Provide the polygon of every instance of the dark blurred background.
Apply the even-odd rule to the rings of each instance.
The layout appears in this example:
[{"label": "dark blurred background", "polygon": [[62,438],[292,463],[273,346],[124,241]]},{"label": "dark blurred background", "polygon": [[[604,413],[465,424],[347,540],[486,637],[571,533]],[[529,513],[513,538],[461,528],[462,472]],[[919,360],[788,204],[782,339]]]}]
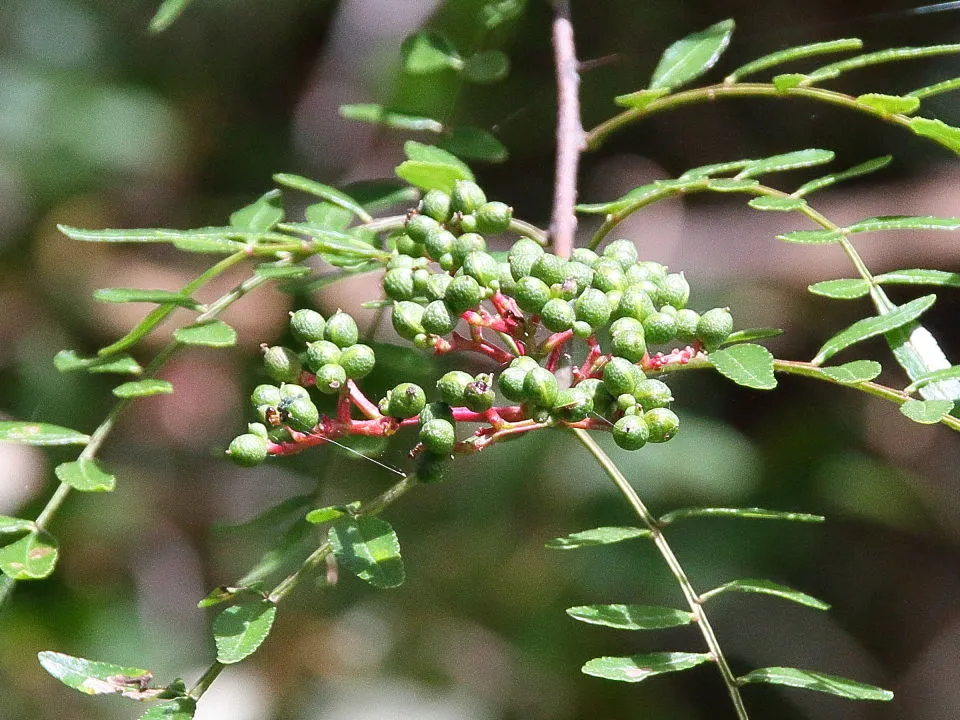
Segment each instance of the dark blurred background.
[{"label": "dark blurred background", "polygon": [[[297,172],[334,184],[391,176],[408,136],[350,122],[337,115],[340,103],[378,102],[492,130],[511,152],[506,163],[473,165],[489,196],[513,204],[518,216],[546,226],[551,196],[554,98],[547,4],[530,0],[520,18],[484,35],[475,23],[479,1],[199,0],[162,36],[146,33],[156,0],[5,0],[0,6],[0,408],[9,417],[45,420],[90,432],[110,409],[113,377],[57,374],[51,357],[65,347],[88,355],[120,335],[146,313],[144,306],[97,306],[89,296],[99,286],[177,288],[199,273],[209,259],[154,247],[93,246],[67,241],[54,227],[193,227],[216,224],[269,188],[273,171]],[[577,624],[562,612],[567,606],[599,602],[680,603],[682,597],[651,547],[630,545],[562,554],[542,549],[549,538],[596,525],[632,522],[622,502],[579,445],[542,434],[459,461],[449,483],[420,490],[388,512],[404,548],[409,581],[396,591],[376,591],[346,576],[335,590],[304,585],[282,608],[272,637],[252,659],[226,671],[200,705],[198,719],[505,720],[708,719],[733,717],[717,674],[707,667],[633,686],[582,676],[578,667],[592,656],[667,649],[700,651],[699,635],[690,628],[640,635]],[[825,526],[706,520],[680,525],[670,535],[699,590],[738,577],[770,577],[833,603],[828,614],[758,596],[723,596],[709,610],[737,672],[764,665],[790,665],[842,674],[895,689],[896,701],[877,705],[759,686],[744,691],[755,718],[955,720],[960,714],[960,498],[957,439],[948,429],[910,424],[893,407],[849,391],[786,377],[772,393],[751,392],[706,375],[672,381],[684,427],[674,442],[628,455],[603,440],[655,512],[691,505],[760,506],[826,514]],[[209,612],[194,607],[212,586],[235,581],[283,538],[308,550],[321,537],[296,522],[306,507],[369,497],[393,482],[393,476],[362,457],[330,447],[254,470],[238,470],[222,459],[222,449],[250,418],[245,396],[258,381],[257,345],[283,339],[285,312],[297,302],[329,311],[368,299],[369,280],[294,299],[269,289],[243,300],[225,316],[241,333],[236,349],[183,353],[163,373],[178,393],[137,403],[104,448],[102,459],[119,477],[114,494],[72,496],[52,528],[63,544],[60,566],[51,580],[19,586],[0,633],[0,720],[134,718],[145,708],[120,699],[84,697],[47,677],[35,660],[43,648],[152,669],[160,681],[183,675],[190,685],[214,656]],[[878,214],[960,214],[960,172],[946,150],[891,126],[800,101],[733,100],[684,108],[626,129],[582,161],[581,199],[595,202],[699,164],[814,147],[836,150],[838,169],[890,152],[897,162],[880,174],[815,198],[814,204],[840,223]],[[838,248],[780,245],[775,233],[804,226],[794,217],[750,212],[739,197],[675,201],[636,215],[622,230],[650,258],[687,272],[696,309],[729,304],[740,327],[777,326],[788,332],[769,344],[779,357],[809,359],[827,336],[870,311],[866,300],[842,303],[808,295],[809,283],[854,274]],[[662,49],[677,38],[730,16],[738,21],[733,43],[714,76],[775,49],[837,37],[862,37],[869,49],[960,40],[960,10],[920,13],[904,2],[573,1],[581,59],[614,57],[583,76],[583,119],[588,128],[616,112],[611,97],[644,87]],[[498,85],[461,87],[452,74],[416,80],[399,75],[399,43],[424,23],[447,33],[461,49],[501,48],[512,58],[511,76]],[[52,468],[71,453],[0,444],[0,513],[33,517],[54,488]],[[876,272],[914,266],[960,270],[954,236],[916,233],[864,236],[858,245]],[[960,75],[960,60],[948,56],[853,72],[833,85],[854,92],[902,92]],[[408,349],[381,347],[373,394],[404,378],[429,384],[441,369]],[[925,320],[951,357],[958,357],[957,300],[947,291]],[[837,358],[879,357],[890,384],[907,384],[881,341]],[[960,102],[950,94],[924,101],[924,114],[960,125]],[[359,449],[387,464],[405,467],[407,438]],[[374,343],[393,343],[392,332],[360,310]],[[160,331],[135,353],[145,362],[170,332]],[[273,505],[298,497],[263,522],[241,525]],[[814,174],[795,173],[772,180],[789,190]],[[203,292],[211,299],[242,277],[236,273]]]}]

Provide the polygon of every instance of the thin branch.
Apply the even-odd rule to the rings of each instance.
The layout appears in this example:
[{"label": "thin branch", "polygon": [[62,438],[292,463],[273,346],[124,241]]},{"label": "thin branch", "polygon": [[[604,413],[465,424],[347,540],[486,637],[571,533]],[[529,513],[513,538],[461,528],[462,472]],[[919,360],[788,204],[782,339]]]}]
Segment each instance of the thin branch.
[{"label": "thin branch", "polygon": [[573,250],[577,223],[575,211],[577,192],[577,175],[580,155],[586,148],[586,136],[581,123],[579,97],[579,64],[576,57],[573,26],[570,15],[570,4],[568,0],[554,0],[553,40],[558,96],[557,142],[553,210],[550,229],[551,240],[554,252],[561,257],[569,257]]}]

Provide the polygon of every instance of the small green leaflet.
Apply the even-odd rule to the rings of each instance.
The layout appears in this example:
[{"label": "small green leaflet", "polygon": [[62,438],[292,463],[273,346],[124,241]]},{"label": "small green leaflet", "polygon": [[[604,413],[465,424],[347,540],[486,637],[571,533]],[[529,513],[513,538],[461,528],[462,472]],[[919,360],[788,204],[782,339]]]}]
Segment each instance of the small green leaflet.
[{"label": "small green leaflet", "polygon": [[189,697],[184,697],[156,704],[151,707],[147,712],[140,716],[139,720],[193,720],[196,709],[197,701]]},{"label": "small green leaflet", "polygon": [[786,667],[768,667],[754,670],[737,679],[740,684],[763,683],[783,685],[827,693],[854,700],[866,700],[889,701],[895,696],[891,691],[838,676],[829,674]]},{"label": "small green leaflet", "polygon": [[912,322],[933,305],[936,300],[936,295],[926,295],[909,302],[884,315],[871,317],[858,321],[849,327],[830,338],[821,348],[811,362],[815,365],[819,365],[840,351],[856,343],[885,333]]},{"label": "small green leaflet", "polygon": [[167,29],[185,10],[192,0],[164,0],[149,23],[149,28],[150,32],[158,33]]},{"label": "small green leaflet", "polygon": [[948,217],[918,216],[885,216],[865,219],[842,229],[843,234],[852,234],[866,232],[894,230],[960,230],[960,218]]},{"label": "small green leaflet", "polygon": [[772,79],[773,84],[778,92],[783,92],[807,83],[810,81],[809,76],[801,73],[788,73],[774,76]]},{"label": "small green leaflet", "polygon": [[896,96],[877,93],[868,93],[856,97],[858,103],[873,109],[885,116],[896,114],[909,115],[917,111],[920,106],[920,98],[905,96]]},{"label": "small green leaflet", "polygon": [[711,517],[751,519],[776,520],[819,523],[825,520],[824,516],[803,513],[769,510],[761,508],[721,508],[684,508],[667,513],[658,520],[661,525],[668,525],[680,520],[699,517]]},{"label": "small green leaflet", "polygon": [[180,343],[187,345],[196,345],[221,348],[222,347],[230,347],[236,344],[237,336],[234,329],[222,321],[218,320],[211,320],[200,324],[178,328],[174,333],[174,338]]},{"label": "small green leaflet", "polygon": [[422,31],[407,37],[401,45],[401,54],[404,71],[413,74],[427,74],[449,69],[461,70],[463,63],[456,49],[446,36],[438,32]]},{"label": "small green leaflet", "polygon": [[734,172],[738,172],[748,165],[758,161],[755,159],[742,159],[744,160],[731,161],[706,165],[693,168],[685,172],[680,176],[681,178],[698,177],[707,177],[719,174]]},{"label": "small green leaflet", "polygon": [[960,44],[913,47],[894,48],[861,55],[821,67],[810,73],[810,78],[814,82],[838,77],[841,73],[855,69],[888,62],[932,56],[956,53],[960,52]]},{"label": "small green leaflet", "polygon": [[301,265],[291,265],[283,264],[263,263],[256,266],[254,270],[256,276],[274,279],[279,279],[302,278],[311,274],[311,268]]},{"label": "small green leaflet", "polygon": [[280,190],[275,189],[267,192],[254,202],[232,213],[230,217],[230,226],[240,230],[259,232],[265,232],[273,229],[284,217],[284,209]]},{"label": "small green leaflet", "polygon": [[175,391],[173,385],[168,381],[157,379],[147,379],[143,380],[124,383],[112,389],[113,394],[117,397],[124,398],[129,398],[144,397],[161,394],[171,394]]},{"label": "small green leaflet", "polygon": [[355,214],[351,211],[329,202],[322,201],[308,206],[304,212],[305,219],[310,224],[326,229],[342,232],[349,227]]},{"label": "small green leaflet", "polygon": [[36,526],[34,521],[4,515],[0,515],[0,534],[13,534],[23,532],[29,532],[35,530]]},{"label": "small green leaflet", "polygon": [[701,594],[701,600],[705,601],[714,596],[733,591],[772,595],[777,597],[820,610],[828,610],[830,606],[816,598],[783,585],[764,579],[741,579],[729,582],[723,585]]},{"label": "small green leaflet", "polygon": [[881,284],[928,285],[932,286],[953,287],[960,287],[960,273],[956,273],[938,270],[914,269],[905,269],[877,275],[874,279]]},{"label": "small green leaflet", "polygon": [[484,26],[487,30],[491,30],[500,25],[516,18],[520,16],[525,8],[526,0],[486,0],[480,11],[480,18]]},{"label": "small green leaflet", "polygon": [[556,538],[546,543],[545,548],[552,549],[568,550],[616,543],[642,537],[648,537],[652,534],[649,530],[632,527],[614,527],[606,526],[573,533],[565,537]]},{"label": "small green leaflet", "polygon": [[493,134],[481,128],[466,126],[456,126],[438,139],[437,143],[450,152],[463,157],[497,163],[505,161],[509,155],[507,149]]},{"label": "small green leaflet", "polygon": [[750,328],[731,333],[725,341],[720,345],[724,346],[755,340],[776,337],[783,334],[783,330],[774,328]]},{"label": "small green leaflet", "polygon": [[788,196],[784,197],[770,196],[759,196],[751,199],[747,204],[752,208],[763,211],[767,211],[788,212],[797,210],[806,206],[806,201],[801,198]]},{"label": "small green leaflet", "polygon": [[116,303],[146,303],[171,304],[190,309],[197,309],[201,305],[192,298],[179,292],[162,290],[156,290],[125,288],[106,288],[95,291],[93,295],[94,299],[101,302]]},{"label": "small green leaflet", "polygon": [[834,152],[815,148],[791,152],[766,158],[752,162],[742,169],[736,177],[737,179],[752,178],[765,174],[775,172],[780,172],[814,166],[831,162],[836,157]]},{"label": "small green leaflet", "polygon": [[859,278],[853,279],[841,279],[822,281],[808,286],[808,291],[813,294],[835,299],[855,299],[863,297],[869,294],[870,289],[870,285],[867,280]]},{"label": "small green leaflet", "polygon": [[708,359],[717,371],[732,381],[740,385],[756,389],[766,390],[773,389],[777,384],[773,371],[773,356],[767,349],[759,345],[748,343],[743,343],[709,353]]},{"label": "small green leaflet", "polygon": [[211,251],[225,251],[229,252],[243,250],[245,246],[243,242],[238,242],[234,239],[252,242],[258,242],[265,239],[286,239],[281,236],[239,230],[227,227],[209,227],[183,231],[158,228],[92,230],[76,228],[64,225],[58,225],[58,230],[74,240],[90,242],[145,243],[171,243],[183,249],[202,252]]},{"label": "small green leaflet", "polygon": [[655,90],[646,89],[640,90],[630,93],[617,96],[613,99],[616,105],[623,107],[641,110],[659,98],[669,94],[670,90],[666,88],[653,89]]},{"label": "small green leaflet", "polygon": [[735,25],[734,20],[728,19],[677,41],[670,45],[663,54],[653,74],[649,89],[667,88],[671,89],[693,80],[705,73],[713,67],[729,44]]},{"label": "small green leaflet", "polygon": [[592,605],[567,608],[566,613],[575,619],[586,623],[627,630],[644,630],[659,629],[690,624],[694,619],[694,615],[687,611],[666,607],[635,605],[613,604],[609,605]]},{"label": "small green leaflet", "polygon": [[845,180],[871,173],[886,167],[893,159],[893,155],[886,155],[872,159],[841,172],[831,174],[817,178],[806,183],[790,195],[794,197],[802,197],[811,193]]},{"label": "small green leaflet", "polygon": [[16,421],[0,421],[0,441],[12,442],[40,446],[69,445],[86,445],[91,438],[87,435],[64,427],[43,423],[31,423]]},{"label": "small green leaflet", "polygon": [[846,38],[794,47],[775,52],[748,63],[735,70],[726,77],[726,82],[735,82],[750,74],[754,74],[775,66],[817,55],[858,50],[862,48],[864,42],[857,38]]},{"label": "small green leaflet", "polygon": [[748,191],[759,185],[759,180],[748,178],[734,178],[711,178],[706,186],[709,190],[717,192],[731,192],[731,193]]},{"label": "small green leaflet", "polygon": [[449,165],[457,169],[461,176],[459,179],[474,181],[475,177],[469,167],[453,153],[438,147],[413,141],[406,141],[403,148],[407,160],[436,164]]},{"label": "small green leaflet", "polygon": [[406,161],[397,166],[395,171],[397,176],[415,186],[427,190],[435,189],[444,191],[449,194],[453,189],[456,181],[469,179],[458,168],[448,164],[444,164],[419,161]]},{"label": "small green leaflet", "polygon": [[922,424],[934,424],[940,422],[944,416],[952,412],[955,402],[951,400],[922,400],[910,399],[903,403],[899,409],[902,414],[915,422]]},{"label": "small green leaflet", "polygon": [[915,117],[909,119],[911,129],[915,134],[932,139],[956,153],[960,154],[960,128],[949,125],[939,120],[921,117]]},{"label": "small green leaflet", "polygon": [[276,616],[276,605],[268,600],[243,603],[226,608],[213,621],[213,632],[216,644],[218,663],[231,664],[241,661],[256,651],[269,634]]},{"label": "small green leaflet", "polygon": [[431,118],[400,113],[389,110],[378,104],[354,104],[340,106],[340,114],[348,119],[380,125],[402,130],[415,131],[443,132],[444,128],[443,124]]},{"label": "small green leaflet", "polygon": [[622,682],[639,682],[656,675],[689,669],[708,661],[712,658],[708,653],[660,652],[626,657],[601,657],[590,660],[581,668],[584,674]]},{"label": "small green leaflet", "polygon": [[47,532],[42,530],[33,532],[10,544],[0,547],[0,570],[5,575],[14,580],[32,580],[45,578],[53,572],[58,558],[58,544],[55,538]]},{"label": "small green leaflet", "polygon": [[151,671],[133,667],[126,667],[104,662],[93,661],[52,651],[43,651],[38,654],[38,659],[42,667],[51,675],[69,687],[89,695],[116,694],[139,700],[148,700],[162,693],[164,688],[148,688],[153,677]]},{"label": "small green leaflet", "polygon": [[500,50],[488,50],[476,53],[467,58],[463,65],[462,72],[464,80],[478,84],[487,84],[500,81],[509,74],[510,66],[509,57]]},{"label": "small green leaflet", "polygon": [[63,350],[58,352],[54,358],[54,364],[57,370],[63,373],[84,370],[92,373],[139,374],[143,373],[143,368],[129,354],[124,354],[106,357],[81,358],[74,350]]},{"label": "small green leaflet", "polygon": [[880,363],[870,360],[857,360],[839,366],[822,368],[823,373],[832,379],[844,385],[854,385],[873,380],[881,373],[882,369]]},{"label": "small green leaflet", "polygon": [[79,459],[75,461],[62,463],[55,468],[55,474],[60,481],[80,491],[91,492],[109,492],[115,490],[115,476],[104,471],[96,461],[88,459]]},{"label": "small green leaflet", "polygon": [[778,240],[792,243],[803,244],[825,244],[836,243],[842,236],[841,231],[827,230],[810,230],[808,231],[792,231],[776,236]]},{"label": "small green leaflet", "polygon": [[948,380],[960,378],[960,365],[955,365],[950,367],[932,371],[924,374],[916,378],[910,385],[905,388],[904,392],[909,394],[926,385],[944,380]]},{"label": "small green leaflet", "polygon": [[405,571],[396,534],[390,524],[381,519],[367,516],[359,516],[352,518],[340,520],[329,529],[329,541],[336,557],[340,564],[368,583],[381,589],[397,587],[405,581]]},{"label": "small green leaflet", "polygon": [[321,524],[333,520],[355,513],[360,506],[359,500],[345,505],[328,506],[311,510],[305,517],[306,521],[312,524]]},{"label": "small green leaflet", "polygon": [[305,193],[314,195],[353,213],[364,222],[370,222],[373,218],[355,200],[341,191],[307,178],[298,175],[286,173],[278,173],[273,176],[273,180],[279,184]]},{"label": "small green leaflet", "polygon": [[921,99],[935,95],[960,89],[960,78],[955,78],[944,81],[917,89],[906,94],[907,97],[913,97]]}]

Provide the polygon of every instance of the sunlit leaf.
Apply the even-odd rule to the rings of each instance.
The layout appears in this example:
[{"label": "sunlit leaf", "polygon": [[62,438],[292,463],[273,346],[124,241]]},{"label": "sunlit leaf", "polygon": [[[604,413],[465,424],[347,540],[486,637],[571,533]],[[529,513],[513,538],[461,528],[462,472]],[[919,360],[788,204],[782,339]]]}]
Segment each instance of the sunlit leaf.
[{"label": "sunlit leaf", "polygon": [[276,616],[276,605],[267,600],[243,603],[226,608],[215,619],[212,627],[217,649],[217,659],[219,663],[228,664],[239,662],[254,653],[268,636]]},{"label": "sunlit leaf", "polygon": [[873,380],[881,373],[882,369],[880,363],[870,360],[857,360],[839,366],[822,368],[824,374],[840,383],[847,385],[854,385]]},{"label": "sunlit leaf", "polygon": [[373,104],[356,104],[352,105],[341,105],[339,114],[348,119],[380,125],[402,130],[415,131],[426,131],[439,133],[444,130],[443,124],[431,118],[400,113],[388,110],[381,105]]},{"label": "sunlit leaf", "polygon": [[761,683],[783,685],[827,693],[854,700],[866,700],[889,701],[895,696],[891,691],[838,676],[829,674],[786,667],[768,667],[754,670],[737,679],[741,684],[754,683]]},{"label": "sunlit leaf", "polygon": [[748,202],[749,206],[757,210],[768,211],[788,212],[797,210],[808,205],[804,199],[788,196],[783,197],[769,196],[761,196],[753,198]]},{"label": "sunlit leaf", "polygon": [[0,441],[12,442],[38,446],[61,445],[86,445],[91,438],[87,435],[64,427],[43,423],[12,421],[0,421]]},{"label": "sunlit leaf", "polygon": [[312,524],[320,524],[341,518],[354,512],[359,508],[360,502],[355,502],[350,504],[329,506],[315,509],[307,513],[305,519]]},{"label": "sunlit leaf", "polygon": [[707,186],[711,190],[717,192],[744,192],[759,185],[759,181],[751,178],[711,178]]},{"label": "sunlit leaf", "polygon": [[503,24],[520,16],[525,8],[526,4],[526,0],[487,0],[484,4],[480,11],[480,18],[485,28],[491,30]]},{"label": "sunlit leaf", "polygon": [[125,354],[103,357],[81,358],[74,350],[64,350],[57,353],[54,359],[54,365],[59,372],[73,372],[83,370],[93,373],[131,374],[136,375],[143,373],[143,369],[135,359],[129,355]]},{"label": "sunlit leaf", "polygon": [[151,32],[158,33],[167,29],[185,10],[192,0],[164,0],[149,23],[149,29]]},{"label": "sunlit leaf", "polygon": [[960,78],[954,78],[914,90],[906,94],[906,96],[920,99],[960,89]]},{"label": "sunlit leaf", "polygon": [[860,278],[840,279],[823,281],[807,286],[810,293],[834,299],[856,299],[868,295],[870,290],[870,284],[867,280]]},{"label": "sunlit leaf", "polygon": [[310,179],[287,173],[278,173],[273,175],[273,180],[279,184],[309,194],[319,197],[328,202],[350,211],[364,222],[369,222],[373,219],[366,210],[354,199],[341,191]]},{"label": "sunlit leaf", "polygon": [[125,398],[129,398],[146,397],[161,394],[172,394],[174,391],[174,386],[168,381],[157,379],[147,379],[143,380],[124,383],[114,388],[112,392],[116,397]]},{"label": "sunlit leaf", "polygon": [[143,695],[152,679],[152,673],[148,670],[132,667],[126,667],[109,663],[93,661],[52,651],[43,651],[38,654],[39,663],[51,675],[69,687],[89,695],[118,694],[137,699],[147,699]]},{"label": "sunlit leaf", "polygon": [[505,161],[509,155],[506,147],[491,133],[481,128],[466,126],[456,126],[437,140],[438,145],[461,157],[496,163]]},{"label": "sunlit leaf", "polygon": [[0,535],[5,534],[14,534],[22,532],[30,532],[35,530],[36,526],[34,521],[4,515],[0,515]]},{"label": "sunlit leaf", "polygon": [[197,701],[190,697],[182,697],[153,705],[147,712],[140,716],[139,720],[191,720],[195,716]]},{"label": "sunlit leaf", "polygon": [[932,139],[956,153],[960,154],[960,128],[949,125],[939,120],[921,117],[909,118],[910,128],[915,134]]},{"label": "sunlit leaf", "polygon": [[778,74],[771,79],[776,89],[781,92],[797,87],[811,80],[807,74],[797,73]]},{"label": "sunlit leaf", "polygon": [[171,304],[195,310],[201,304],[190,297],[179,292],[170,291],[126,288],[106,288],[97,290],[93,294],[94,299],[102,302],[115,303],[132,303],[136,302],[166,304]]},{"label": "sunlit leaf", "polygon": [[441,190],[449,194],[453,189],[456,181],[468,179],[459,168],[445,164],[408,160],[400,164],[395,171],[397,176],[413,185],[426,190],[436,189]]},{"label": "sunlit leaf", "polygon": [[712,658],[708,653],[660,652],[628,657],[600,657],[589,661],[581,668],[584,674],[622,682],[639,682],[656,675],[689,669],[708,661]]},{"label": "sunlit leaf", "polygon": [[257,592],[256,590],[248,585],[230,586],[221,585],[213,589],[210,593],[197,603],[198,608],[204,608],[209,607],[229,601],[243,593]]},{"label": "sunlit leaf", "polygon": [[747,508],[685,508],[669,512],[664,515],[659,519],[659,523],[663,525],[671,524],[679,520],[702,517],[777,520],[803,522],[823,522],[825,518],[823,516],[804,513],[770,510],[755,507]]},{"label": "sunlit leaf", "polygon": [[802,197],[811,193],[830,186],[842,181],[874,172],[888,166],[892,160],[892,155],[886,155],[872,159],[841,172],[831,174],[817,178],[806,183],[790,195],[794,197]]},{"label": "sunlit leaf", "polygon": [[923,400],[909,399],[899,407],[902,414],[915,422],[922,424],[934,424],[940,422],[944,416],[952,412],[955,402],[951,400]]},{"label": "sunlit leaf", "polygon": [[904,392],[911,393],[924,386],[941,381],[960,378],[960,365],[955,365],[950,367],[937,370],[926,373],[916,378],[910,385],[905,388]]},{"label": "sunlit leaf", "polygon": [[232,213],[230,217],[230,226],[241,230],[247,230],[256,232],[269,231],[284,218],[284,210],[281,192],[276,189],[267,192],[254,202]]},{"label": "sunlit leaf", "polygon": [[58,544],[55,538],[46,531],[38,530],[0,548],[0,571],[8,577],[14,580],[32,580],[45,578],[53,572],[58,558]]},{"label": "sunlit leaf", "polygon": [[55,474],[60,481],[80,491],[91,492],[109,492],[114,490],[116,481],[115,476],[104,471],[95,460],[82,458],[75,461],[62,463],[55,468]]},{"label": "sunlit leaf", "polygon": [[783,330],[774,328],[752,328],[732,332],[721,345],[725,346],[761,339],[766,339],[779,336],[783,334]]},{"label": "sunlit leaf", "polygon": [[960,273],[937,270],[917,269],[906,269],[884,273],[873,278],[879,283],[885,284],[923,285],[949,287],[960,287]]},{"label": "sunlit leaf", "polygon": [[500,50],[486,50],[474,54],[468,57],[464,62],[462,71],[464,79],[477,84],[484,84],[497,82],[509,75],[510,65],[509,57]]},{"label": "sunlit leaf", "polygon": [[825,244],[836,243],[842,236],[841,231],[827,230],[808,230],[804,231],[793,231],[782,234],[776,236],[778,240],[792,243],[803,244]]},{"label": "sunlit leaf", "polygon": [[727,82],[735,82],[744,77],[770,68],[775,66],[818,55],[858,50],[862,48],[863,44],[862,40],[855,38],[847,38],[815,43],[789,48],[769,54],[748,63],[734,70],[727,78]]},{"label": "sunlit leaf", "polygon": [[669,88],[660,88],[656,89],[645,89],[630,93],[617,96],[614,99],[615,104],[622,107],[637,109],[642,109],[657,99],[670,93]]},{"label": "sunlit leaf", "polygon": [[575,619],[586,623],[627,630],[644,630],[659,629],[690,624],[694,619],[694,615],[687,611],[667,607],[617,604],[609,605],[592,605],[567,608],[566,613]]},{"label": "sunlit leaf", "polygon": [[611,544],[642,537],[650,537],[650,530],[631,527],[606,526],[573,533],[567,536],[554,539],[546,543],[545,547],[551,549],[558,549],[565,550]]},{"label": "sunlit leaf", "polygon": [[759,345],[747,343],[735,345],[709,353],[708,359],[717,371],[735,383],[750,388],[767,390],[775,388],[777,383],[773,373],[773,356],[767,349]]},{"label": "sunlit leaf", "polygon": [[171,243],[178,248],[200,252],[234,252],[245,248],[244,241],[259,241],[265,234],[220,227],[202,228],[184,231],[156,228],[88,230],[62,225],[57,226],[60,231],[72,239],[87,242],[130,243]]},{"label": "sunlit leaf", "polygon": [[417,202],[421,195],[417,189],[391,179],[384,180],[369,180],[352,183],[346,187],[350,195],[359,202],[369,212],[380,212],[399,207],[409,207]]},{"label": "sunlit leaf", "polygon": [[866,232],[896,230],[960,230],[960,218],[952,217],[918,216],[883,216],[864,219],[843,229],[844,234],[852,234]]},{"label": "sunlit leaf", "polygon": [[841,73],[882,63],[940,55],[960,53],[960,44],[946,44],[918,47],[912,47],[894,48],[861,55],[821,67],[808,74],[813,83],[838,77]]},{"label": "sunlit leaf", "polygon": [[741,160],[710,164],[693,168],[683,173],[679,178],[698,177],[707,177],[719,174],[723,174],[740,171],[745,167],[757,161],[756,159],[743,159]]},{"label": "sunlit leaf", "polygon": [[915,97],[896,96],[877,93],[868,93],[858,96],[856,99],[859,104],[867,106],[878,111],[884,115],[899,114],[908,115],[917,111],[920,106],[920,99]]},{"label": "sunlit leaf", "polygon": [[702,75],[713,67],[729,44],[735,25],[733,20],[728,19],[686,37],[671,44],[662,55],[650,82],[649,89],[673,88],[688,82]]},{"label": "sunlit leaf", "polygon": [[230,347],[236,344],[237,336],[234,329],[222,321],[218,320],[212,320],[199,324],[176,329],[173,336],[178,342],[187,345],[196,345],[212,347]]},{"label": "sunlit leaf", "polygon": [[231,254],[244,250],[245,246],[243,243],[223,237],[194,236],[182,236],[174,238],[170,241],[174,247],[185,252],[219,254]]},{"label": "sunlit leaf", "polygon": [[451,152],[435,146],[423,144],[415,141],[406,141],[404,145],[404,153],[408,160],[434,164],[449,165],[456,169],[460,179],[474,181],[475,178],[470,168],[459,158]]},{"label": "sunlit leaf", "polygon": [[813,364],[818,365],[824,362],[838,352],[860,341],[880,335],[910,323],[933,305],[936,300],[936,295],[927,295],[913,300],[884,315],[871,317],[858,321],[849,327],[830,338],[821,348],[813,360]]},{"label": "sunlit leaf", "polygon": [[751,178],[769,173],[786,171],[814,166],[831,162],[835,156],[835,152],[814,148],[786,153],[757,160],[744,167],[737,176],[737,178]]},{"label": "sunlit leaf", "polygon": [[705,600],[711,597],[729,592],[744,592],[770,595],[820,610],[828,610],[830,605],[809,595],[780,584],[764,579],[739,579],[727,583],[719,587],[701,594],[701,599]]},{"label": "sunlit leaf", "polygon": [[456,49],[447,37],[440,33],[432,31],[421,31],[406,38],[401,45],[401,51],[403,67],[406,72],[414,74],[421,74],[432,73],[448,69],[459,69],[463,67],[463,63]]},{"label": "sunlit leaf", "polygon": [[335,556],[342,566],[370,584],[379,588],[392,588],[401,585],[405,578],[405,571],[396,534],[390,524],[379,518],[363,516],[341,520],[332,526],[329,532],[329,540]]}]

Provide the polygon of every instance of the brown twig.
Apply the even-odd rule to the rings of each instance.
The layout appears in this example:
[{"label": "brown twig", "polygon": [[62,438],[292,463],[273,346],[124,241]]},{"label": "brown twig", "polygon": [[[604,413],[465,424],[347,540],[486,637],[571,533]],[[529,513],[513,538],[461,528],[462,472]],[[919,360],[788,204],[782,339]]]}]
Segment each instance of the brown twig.
[{"label": "brown twig", "polygon": [[554,16],[552,37],[554,49],[558,97],[557,143],[553,209],[550,230],[550,237],[554,252],[561,257],[569,257],[573,250],[577,221],[574,209],[577,195],[577,176],[580,154],[586,147],[586,136],[581,123],[579,99],[579,65],[576,56],[569,0],[553,0]]}]

